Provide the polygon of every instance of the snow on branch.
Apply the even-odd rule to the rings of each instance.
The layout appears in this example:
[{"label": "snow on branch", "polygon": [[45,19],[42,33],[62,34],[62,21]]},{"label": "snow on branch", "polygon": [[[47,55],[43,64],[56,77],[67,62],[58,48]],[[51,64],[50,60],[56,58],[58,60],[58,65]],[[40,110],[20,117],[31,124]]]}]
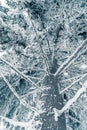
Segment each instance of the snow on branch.
[{"label": "snow on branch", "polygon": [[82,86],[83,87],[79,89],[73,98],[68,101],[64,107],[60,110],[59,110],[55,108],[53,108],[54,113],[55,121],[57,121],[59,116],[62,114],[73,105],[82,94],[86,91],[87,87],[87,79]]},{"label": "snow on branch", "polygon": [[1,72],[1,75],[3,79],[6,83],[11,91],[17,98],[20,102],[21,104],[27,108],[28,108],[33,111],[36,111],[36,109],[28,105],[26,101],[20,97],[20,96],[15,90],[12,86],[7,80],[3,74]]},{"label": "snow on branch", "polygon": [[[36,29],[32,20],[31,19],[32,18],[30,18],[31,26],[32,26],[32,27],[37,39],[38,39],[39,43],[38,41],[39,45],[40,51],[43,58],[44,62],[46,66],[47,72],[49,75],[49,67],[48,58],[43,48],[42,47],[43,42],[43,38],[40,38]],[[30,16],[31,17],[31,15],[29,12],[29,18]],[[46,38],[47,42],[49,41],[47,40]]]},{"label": "snow on branch", "polygon": [[69,78],[59,81],[62,83],[69,81],[73,82],[71,81],[74,80],[75,80],[81,77],[83,74],[79,74],[79,75]]},{"label": "snow on branch", "polygon": [[26,127],[30,127],[31,126],[31,122],[25,122],[15,121],[12,119],[10,119],[1,115],[0,114],[0,118],[6,121],[7,122],[8,122],[13,125],[16,126]]},{"label": "snow on branch", "polygon": [[78,54],[82,48],[83,48],[86,43],[87,45],[87,40],[84,40],[81,45],[80,44],[74,52],[73,52],[71,56],[69,56],[67,60],[59,67],[54,75],[56,76],[60,73],[61,73],[69,67],[74,61],[75,60],[76,60],[79,55]]},{"label": "snow on branch", "polygon": [[73,81],[75,82],[73,82],[67,87],[61,91],[60,90],[60,94],[61,94],[68,90],[69,89],[75,84],[87,76],[87,73],[84,74],[80,77],[77,79]]},{"label": "snow on branch", "polygon": [[43,91],[42,90],[42,89],[29,78],[29,75],[28,77],[17,69],[17,68],[12,65],[12,64],[5,60],[0,57],[0,60],[4,62],[6,64],[18,74],[22,77],[27,81],[33,85],[35,90],[36,89]]}]

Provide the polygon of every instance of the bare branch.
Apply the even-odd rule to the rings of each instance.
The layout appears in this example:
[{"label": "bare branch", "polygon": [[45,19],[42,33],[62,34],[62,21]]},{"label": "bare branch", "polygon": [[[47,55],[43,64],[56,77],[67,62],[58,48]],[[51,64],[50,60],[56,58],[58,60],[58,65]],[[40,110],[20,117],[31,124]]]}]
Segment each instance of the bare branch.
[{"label": "bare branch", "polygon": [[79,55],[78,54],[82,48],[83,48],[86,43],[87,45],[87,40],[86,40],[82,42],[82,44],[77,47],[77,48],[69,58],[59,67],[54,75],[56,76],[61,73],[69,67],[74,61],[75,60],[76,60]]}]

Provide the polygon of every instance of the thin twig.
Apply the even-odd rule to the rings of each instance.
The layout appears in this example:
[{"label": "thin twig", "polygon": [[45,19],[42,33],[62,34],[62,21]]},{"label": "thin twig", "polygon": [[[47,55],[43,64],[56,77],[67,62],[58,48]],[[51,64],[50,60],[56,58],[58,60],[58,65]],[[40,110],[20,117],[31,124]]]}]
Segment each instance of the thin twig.
[{"label": "thin twig", "polygon": [[83,75],[79,75],[66,79],[60,81],[61,83],[74,80],[81,77]]}]

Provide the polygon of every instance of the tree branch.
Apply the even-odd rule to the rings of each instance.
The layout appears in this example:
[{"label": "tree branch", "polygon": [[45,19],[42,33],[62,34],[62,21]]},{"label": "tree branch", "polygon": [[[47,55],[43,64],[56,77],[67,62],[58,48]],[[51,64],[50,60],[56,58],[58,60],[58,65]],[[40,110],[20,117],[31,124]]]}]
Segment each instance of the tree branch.
[{"label": "tree branch", "polygon": [[57,118],[62,114],[68,109],[69,109],[72,104],[73,106],[73,102],[74,104],[80,96],[86,91],[87,87],[87,81],[85,81],[82,87],[82,88],[79,89],[73,98],[68,101],[64,107],[60,110],[59,110],[55,108],[53,109],[55,118],[55,120],[59,120]]},{"label": "tree branch", "polygon": [[[46,55],[43,50],[42,46],[43,38],[40,39],[38,34],[35,28],[33,21],[30,19],[30,21],[36,36],[39,41],[39,46],[43,59],[47,69],[48,75],[49,73],[49,69],[48,60]],[[29,14],[30,16],[30,13]],[[48,42],[48,41],[47,40],[47,42]]]},{"label": "tree branch", "polygon": [[71,83],[73,84],[71,84],[60,92],[60,94],[64,93],[65,91],[69,89],[75,84],[87,76],[87,72],[86,74],[84,74],[76,80],[73,82]]},{"label": "tree branch", "polygon": [[6,64],[17,73],[27,81],[33,85],[35,89],[42,90],[41,88],[34,83],[31,79],[21,72],[11,64],[7,61],[3,59],[0,57],[0,60],[4,62]]},{"label": "tree branch", "polygon": [[79,75],[69,78],[59,81],[62,83],[69,81],[71,81],[79,78],[83,75]]},{"label": "tree branch", "polygon": [[0,118],[6,121],[7,122],[8,122],[13,125],[16,126],[26,127],[30,127],[31,126],[31,122],[25,122],[15,121],[12,119],[10,119],[1,115],[0,114]]},{"label": "tree branch", "polygon": [[77,48],[67,60],[59,67],[54,75],[55,76],[56,76],[61,73],[69,67],[74,61],[75,60],[76,60],[79,55],[78,54],[82,48],[83,48],[86,43],[87,45],[87,40],[86,40],[82,42],[82,44],[77,47]]},{"label": "tree branch", "polygon": [[5,81],[9,88],[12,92],[17,98],[20,102],[21,104],[27,108],[28,108],[33,111],[36,111],[36,109],[28,105],[26,101],[23,99],[22,100],[19,94],[18,94],[12,86],[7,80],[3,74],[1,72],[1,75],[4,81]]}]

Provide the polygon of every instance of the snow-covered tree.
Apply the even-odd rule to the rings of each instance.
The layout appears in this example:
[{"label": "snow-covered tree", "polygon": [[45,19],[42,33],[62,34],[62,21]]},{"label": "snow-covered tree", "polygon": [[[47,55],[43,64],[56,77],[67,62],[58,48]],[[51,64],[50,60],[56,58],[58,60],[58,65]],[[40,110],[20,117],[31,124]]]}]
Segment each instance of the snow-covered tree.
[{"label": "snow-covered tree", "polygon": [[87,47],[87,1],[77,0],[15,0],[0,0],[0,123],[0,129],[13,130],[87,130],[87,114],[86,110],[87,104],[87,97],[86,93],[87,85],[87,51],[86,53]]}]

